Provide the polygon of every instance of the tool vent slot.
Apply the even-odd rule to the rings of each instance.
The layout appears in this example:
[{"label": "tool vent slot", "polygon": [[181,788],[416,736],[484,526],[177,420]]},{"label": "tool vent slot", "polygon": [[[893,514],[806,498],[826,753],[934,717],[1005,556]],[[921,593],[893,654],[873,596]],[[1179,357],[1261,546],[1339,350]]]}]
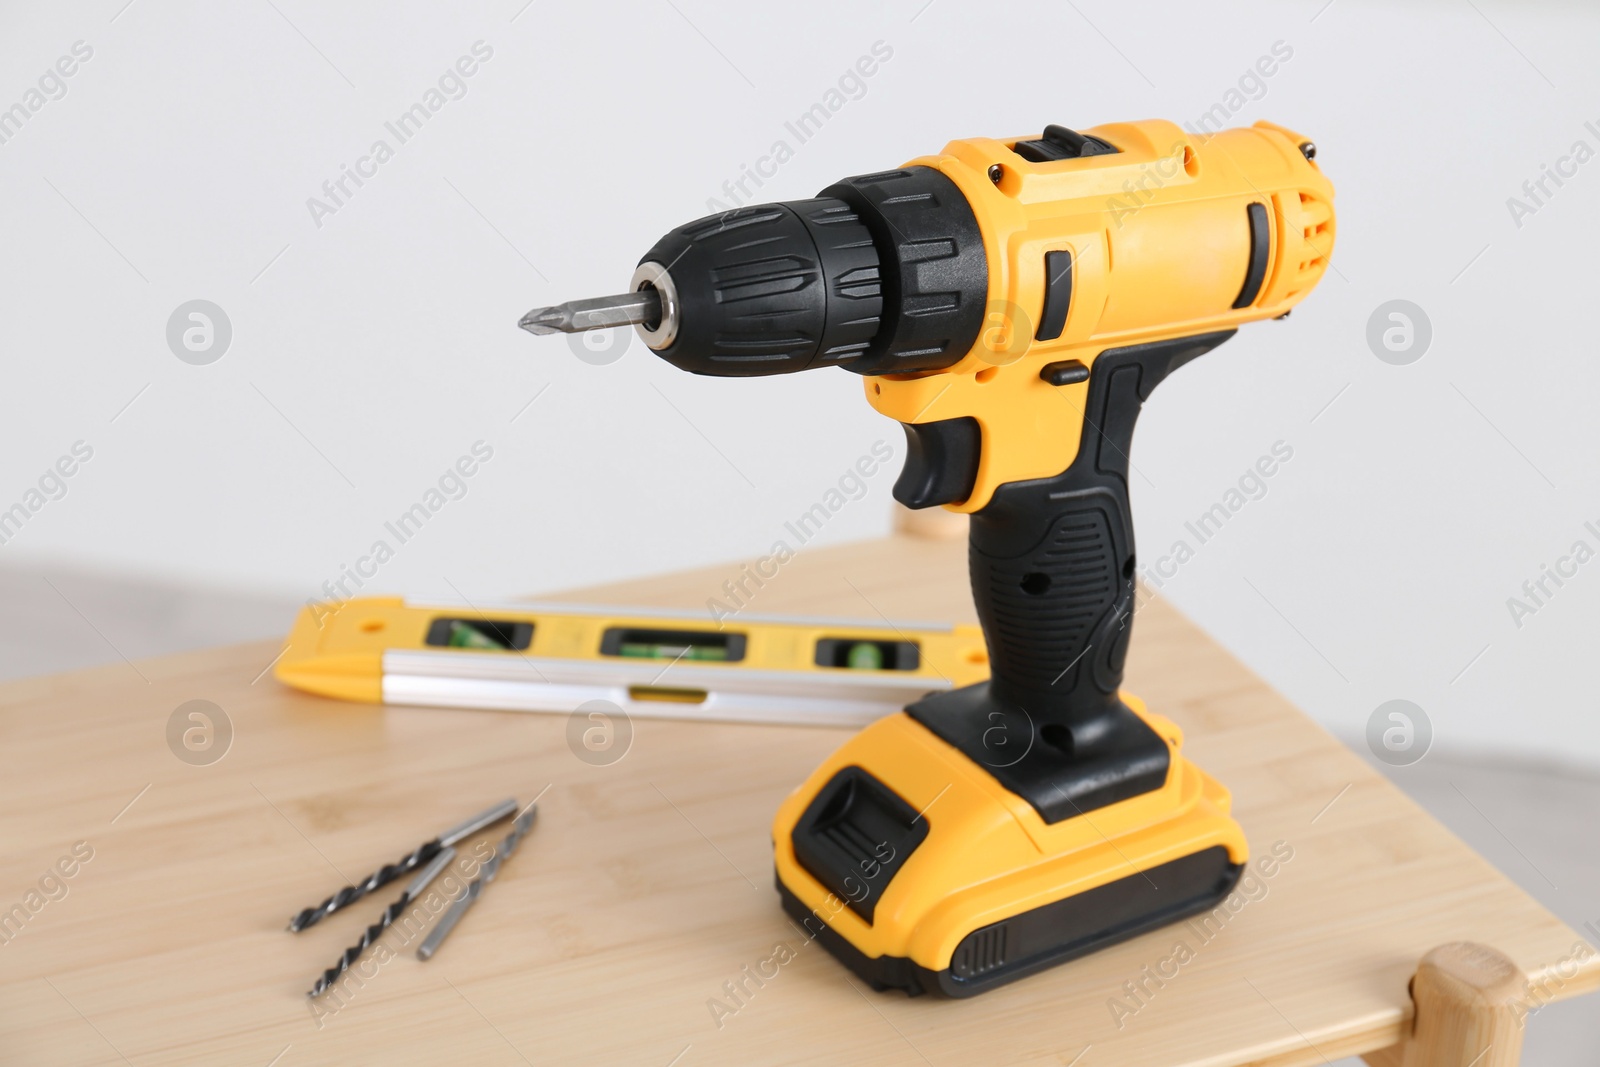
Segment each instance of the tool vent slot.
[{"label": "tool vent slot", "polygon": [[914,672],[920,667],[920,650],[917,642],[828,637],[817,640],[814,662],[818,667],[859,670],[896,671]]},{"label": "tool vent slot", "polygon": [[621,627],[611,627],[603,633],[600,650],[602,655],[630,658],[673,661],[736,662],[744,659],[746,652],[746,635],[738,632],[728,632]]},{"label": "tool vent slot", "polygon": [[1285,299],[1299,294],[1319,279],[1326,268],[1328,256],[1335,237],[1335,226],[1331,204],[1319,197],[1302,191],[1296,201],[1289,201],[1285,206],[1292,216],[1291,224],[1300,232],[1302,246],[1297,256],[1292,291]]},{"label": "tool vent slot", "polygon": [[439,617],[430,622],[424,642],[429,646],[491,651],[524,651],[530,646],[534,628],[532,623],[524,621],[477,618]]}]

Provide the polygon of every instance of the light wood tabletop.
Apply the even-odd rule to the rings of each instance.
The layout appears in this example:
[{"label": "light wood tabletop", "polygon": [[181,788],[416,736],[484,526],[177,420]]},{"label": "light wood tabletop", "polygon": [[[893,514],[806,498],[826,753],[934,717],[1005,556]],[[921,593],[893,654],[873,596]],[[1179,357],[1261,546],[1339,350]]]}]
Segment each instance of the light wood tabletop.
[{"label": "light wood tabletop", "polygon": [[[1493,945],[1531,977],[1531,1005],[1600,988],[1600,960],[1566,927],[1161,600],[1141,606],[1129,666],[1129,688],[1185,729],[1188,753],[1229,787],[1257,857],[1276,851],[1282,862],[1246,883],[1225,920],[1172,926],[967,1001],[872,993],[783,918],[773,884],[769,821],[781,798],[848,734],[838,729],[634,720],[627,755],[605,766],[581,761],[568,746],[568,716],[346,705],[284,689],[266,671],[279,646],[263,642],[17,682],[0,687],[6,762],[0,811],[0,1062],[33,1064],[257,1065],[622,1063],[686,1067],[708,1064],[1141,1065],[1315,1064],[1396,1044],[1410,1028],[1409,981],[1430,948],[1462,940]],[[401,882],[297,935],[285,931],[287,917],[501,797],[541,795],[538,825],[436,957],[425,964],[397,946],[335,1010],[312,1011],[304,991],[397,893]],[[753,596],[752,612],[971,621],[962,541],[902,537],[799,554]],[[568,594],[565,599],[702,609],[740,569],[733,565]],[[183,763],[168,746],[169,718],[187,700],[208,700],[224,710],[233,732],[226,755],[209,766]],[[725,986],[777,957],[776,974],[733,998]]]}]

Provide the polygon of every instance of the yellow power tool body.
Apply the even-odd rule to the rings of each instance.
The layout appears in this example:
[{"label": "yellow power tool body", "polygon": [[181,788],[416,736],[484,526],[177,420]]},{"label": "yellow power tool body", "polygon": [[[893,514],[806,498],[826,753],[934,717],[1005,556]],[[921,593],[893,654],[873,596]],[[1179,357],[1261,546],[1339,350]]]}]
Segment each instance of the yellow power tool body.
[{"label": "yellow power tool body", "polygon": [[1249,854],[1226,789],[1184,757],[1178,727],[1120,689],[1134,606],[1135,555],[1127,486],[1132,433],[1143,402],[1169,373],[1228,339],[1241,323],[1284,316],[1323,276],[1334,241],[1333,193],[1308,139],[1269,123],[1198,136],[1160,120],[1076,130],[1050,125],[1040,137],[958,140],[897,170],[844,179],[812,199],[736,209],[678,227],[645,254],[627,294],[533,310],[520,323],[535,334],[634,324],[656,354],[692,373],[753,376],[835,365],[862,374],[869,403],[905,426],[908,456],[894,495],[909,508],[940,506],[971,514],[969,569],[992,672],[988,681],[931,694],[855,734],[784,802],[773,823],[778,889],[785,909],[846,964],[875,986],[966,997],[1212,906],[1230,893]]}]

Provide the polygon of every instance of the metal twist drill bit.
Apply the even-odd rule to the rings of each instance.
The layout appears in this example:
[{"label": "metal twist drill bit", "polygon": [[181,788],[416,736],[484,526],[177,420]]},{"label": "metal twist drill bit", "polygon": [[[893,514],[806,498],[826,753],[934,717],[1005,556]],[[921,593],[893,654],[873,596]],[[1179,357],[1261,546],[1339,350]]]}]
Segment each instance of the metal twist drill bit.
[{"label": "metal twist drill bit", "polygon": [[345,950],[335,965],[327,969],[308,992],[308,997],[315,998],[326,992],[343,973],[348,970],[402,913],[440,872],[448,866],[457,854],[453,848],[445,847],[438,851],[433,859],[407,886],[397,899],[387,907],[378,920],[366,928],[358,942]]},{"label": "metal twist drill bit", "polygon": [[291,919],[288,928],[291,932],[298,932],[356,901],[373,891],[435,858],[444,847],[437,838],[422,845],[396,863],[384,865],[361,882],[344,887],[317,906],[304,909]]},{"label": "metal twist drill bit", "polygon": [[534,309],[522,317],[518,326],[534,334],[571,333],[653,322],[662,317],[662,303],[659,293],[652,288],[613,296],[582,299],[548,307]]},{"label": "metal twist drill bit", "polygon": [[360,899],[369,893],[427,863],[436,857],[441,850],[490,825],[514,814],[518,806],[514,798],[508,798],[419,846],[411,853],[397,862],[385,865],[361,881],[343,888],[316,906],[306,908],[291,918],[288,928],[291,932],[299,932]]},{"label": "metal twist drill bit", "polygon": [[480,895],[486,885],[494,880],[503,864],[515,851],[518,845],[531,829],[536,816],[536,802],[515,820],[511,830],[496,849],[494,854],[483,866],[478,877],[471,882],[463,896],[448,909],[418,948],[417,955],[420,960],[428,960]]}]

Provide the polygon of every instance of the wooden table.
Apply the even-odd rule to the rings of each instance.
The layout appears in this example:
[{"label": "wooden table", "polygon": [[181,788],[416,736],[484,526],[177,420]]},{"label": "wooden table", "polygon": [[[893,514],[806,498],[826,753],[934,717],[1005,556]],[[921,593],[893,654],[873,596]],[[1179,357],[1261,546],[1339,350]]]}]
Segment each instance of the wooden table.
[{"label": "wooden table", "polygon": [[[1237,812],[1259,855],[1280,841],[1294,853],[1209,941],[1188,925],[1168,928],[966,1002],[870,993],[783,919],[773,886],[768,822],[781,797],[846,736],[843,730],[637,721],[628,755],[607,767],[582,762],[568,749],[566,716],[349,706],[288,691],[264,673],[278,646],[256,643],[0,686],[6,758],[0,807],[0,909],[24,908],[0,949],[0,1061],[34,1064],[271,1065],[440,1063],[833,1064],[1309,1065],[1395,1045],[1412,1027],[1407,985],[1425,952],[1449,941],[1494,945],[1528,974],[1545,1000],[1600,988],[1600,959],[1571,960],[1578,937],[1159,599],[1139,612],[1129,686],[1184,727],[1193,757],[1233,788]],[[287,916],[506,793],[526,799],[547,788],[534,834],[432,962],[397,954],[335,1013],[314,1017],[304,991],[382,906],[356,906],[297,936],[284,931]],[[970,620],[962,542],[901,538],[802,553],[755,595],[752,611]],[[165,741],[170,714],[192,698],[224,708],[235,732],[227,756],[207,767],[181,763]],[[739,568],[729,566],[573,594],[572,599],[701,608]],[[796,957],[717,1023],[710,1003],[733,1006],[724,986],[783,942]],[[74,874],[29,897],[63,857]],[[1179,941],[1192,959],[1170,964]]]}]

